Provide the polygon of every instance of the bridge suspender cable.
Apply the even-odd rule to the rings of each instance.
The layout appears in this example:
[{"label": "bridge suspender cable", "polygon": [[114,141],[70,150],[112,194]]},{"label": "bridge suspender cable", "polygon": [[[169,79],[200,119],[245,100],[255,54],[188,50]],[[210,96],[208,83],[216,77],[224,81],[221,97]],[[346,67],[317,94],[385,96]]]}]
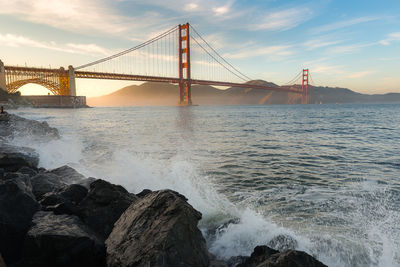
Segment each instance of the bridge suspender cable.
[{"label": "bridge suspender cable", "polygon": [[[241,79],[246,81],[252,80],[251,78],[241,72],[222,57],[211,45],[199,34],[194,27],[190,25],[191,28],[196,34],[212,51],[235,71],[246,79],[241,78]],[[193,38],[200,47],[215,60],[220,64],[223,65],[216,59],[202,46]],[[233,72],[229,70],[230,72],[234,74]],[[236,73],[235,75],[237,76]]]},{"label": "bridge suspender cable", "polygon": [[145,42],[141,44],[113,55],[87,64],[76,67],[75,70],[77,70],[92,66],[118,57],[124,55],[133,51],[139,49],[157,41],[162,38],[168,35],[176,30],[178,26],[175,26],[169,30]]}]

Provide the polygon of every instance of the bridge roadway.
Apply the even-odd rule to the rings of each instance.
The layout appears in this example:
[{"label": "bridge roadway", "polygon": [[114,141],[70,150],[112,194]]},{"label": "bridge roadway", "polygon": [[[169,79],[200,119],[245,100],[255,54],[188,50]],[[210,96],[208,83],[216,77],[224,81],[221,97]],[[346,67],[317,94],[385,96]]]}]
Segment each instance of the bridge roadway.
[{"label": "bridge roadway", "polygon": [[[145,76],[141,75],[120,74],[114,73],[89,72],[87,71],[75,71],[75,78],[103,79],[114,80],[130,80],[135,81],[158,82],[173,83],[178,84],[181,80],[179,78],[169,77]],[[281,86],[277,87],[261,85],[254,84],[248,83],[236,83],[226,82],[212,81],[192,79],[190,81],[191,84],[204,85],[224,86],[246,88],[261,89],[268,90],[284,92],[301,93],[303,92],[301,90],[294,87],[287,87]]]},{"label": "bridge roadway", "polygon": [[[118,80],[143,81],[146,82],[159,82],[179,84],[181,79],[173,77],[164,77],[141,75],[110,73],[99,72],[81,71],[74,71],[73,74],[74,78],[95,79]],[[197,84],[198,85],[224,86],[233,87],[248,88],[268,90],[283,92],[288,92],[302,94],[302,90],[291,86],[280,86],[276,87],[249,83],[238,83],[214,81],[191,79],[190,82],[193,85]],[[47,68],[38,68],[15,66],[4,66],[6,71],[15,73],[19,73],[19,75],[34,77],[44,75],[69,75],[69,71],[62,68],[57,69]],[[188,82],[185,78],[182,82]]]}]

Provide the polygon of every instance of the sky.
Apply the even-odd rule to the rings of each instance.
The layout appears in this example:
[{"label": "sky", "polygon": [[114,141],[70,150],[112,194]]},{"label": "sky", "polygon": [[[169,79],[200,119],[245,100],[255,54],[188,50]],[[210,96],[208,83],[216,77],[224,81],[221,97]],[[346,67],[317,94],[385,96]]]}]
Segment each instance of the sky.
[{"label": "sky", "polygon": [[[302,68],[309,68],[314,85],[349,88],[360,93],[375,93],[400,92],[400,0],[320,0],[316,1],[254,0],[121,0],[0,0],[0,59],[7,65],[11,65],[60,68],[70,65],[77,66],[99,59],[139,44],[176,25],[188,22],[228,61],[247,75],[255,79],[261,79],[279,84],[284,84],[297,75]],[[77,84],[77,95],[96,96],[110,93],[133,82],[78,79]],[[47,94],[47,90],[37,85],[25,85],[21,90],[23,94]]]}]

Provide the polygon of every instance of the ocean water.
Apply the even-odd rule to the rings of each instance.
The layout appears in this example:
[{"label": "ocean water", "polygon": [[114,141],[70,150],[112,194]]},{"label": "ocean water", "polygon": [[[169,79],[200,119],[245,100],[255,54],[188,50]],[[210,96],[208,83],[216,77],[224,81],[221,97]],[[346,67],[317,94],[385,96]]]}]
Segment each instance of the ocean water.
[{"label": "ocean water", "polygon": [[400,105],[392,104],[357,105],[311,105],[225,106],[96,108],[71,110],[59,109],[20,109],[12,112],[25,117],[45,121],[61,130],[61,140],[39,140],[28,135],[14,139],[13,143],[35,148],[40,154],[40,167],[53,168],[68,164],[86,175],[105,179],[124,186],[134,194],[145,188],[153,190],[171,188],[187,196],[189,203],[203,213],[199,226],[205,235],[210,252],[223,259],[238,255],[249,255],[256,245],[267,244],[278,235],[286,236],[297,249],[310,253],[329,266],[400,266]]}]

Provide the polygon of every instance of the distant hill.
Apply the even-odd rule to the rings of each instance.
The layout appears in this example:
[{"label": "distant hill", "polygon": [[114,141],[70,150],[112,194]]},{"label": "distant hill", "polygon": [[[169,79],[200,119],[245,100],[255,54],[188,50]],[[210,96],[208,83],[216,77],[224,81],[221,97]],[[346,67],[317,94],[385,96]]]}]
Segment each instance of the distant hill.
[{"label": "distant hill", "polygon": [[[274,104],[296,104],[301,103],[301,97],[299,94],[247,88],[232,87],[225,90],[221,90],[211,86],[201,85],[192,85],[192,99],[194,104],[205,105],[251,105]],[[140,85],[134,85],[128,86],[110,94],[93,98],[88,98],[87,103],[91,106],[132,106],[143,105],[147,106],[152,105],[176,105],[178,96],[178,86],[171,84],[147,82]],[[310,102],[313,103],[375,103],[400,102],[400,93],[377,94],[373,95],[361,94],[345,88],[319,87],[310,86],[311,91]],[[275,84],[260,80],[248,82],[252,84],[262,84],[277,87],[279,87]]]}]

